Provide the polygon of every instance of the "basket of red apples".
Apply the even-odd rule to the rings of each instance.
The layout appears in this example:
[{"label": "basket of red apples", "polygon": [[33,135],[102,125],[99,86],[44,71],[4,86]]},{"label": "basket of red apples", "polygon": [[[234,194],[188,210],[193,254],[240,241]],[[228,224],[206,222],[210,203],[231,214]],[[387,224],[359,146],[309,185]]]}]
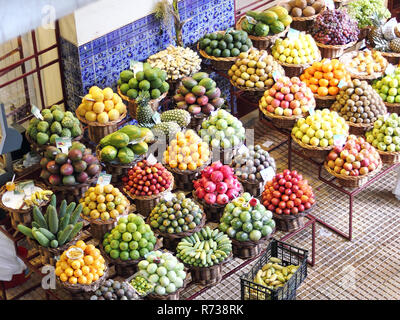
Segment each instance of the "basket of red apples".
[{"label": "basket of red apples", "polygon": [[276,127],[281,128],[291,129],[299,118],[301,118],[308,113],[310,108],[314,109],[316,103],[311,89],[297,77],[290,78],[285,76],[286,77],[280,77],[271,88],[265,91],[263,96],[259,102],[259,107],[266,117],[272,121]]},{"label": "basket of red apples", "polygon": [[157,204],[162,196],[168,192],[170,192],[173,186],[174,182],[173,176],[161,163],[149,164],[147,160],[143,160],[138,162],[133,168],[128,171],[128,175],[122,178],[124,191],[134,202],[137,212],[146,217]]},{"label": "basket of red apples", "polygon": [[354,135],[349,135],[344,146],[335,146],[333,150],[328,155],[324,165],[325,169],[336,178],[339,184],[344,187],[353,188],[359,187],[366,183],[371,177],[381,170],[382,164],[378,151],[362,137],[358,137]]},{"label": "basket of red apples", "polygon": [[267,182],[262,197],[262,203],[267,209],[273,212],[277,230],[288,232],[294,231],[304,226],[304,221],[303,217],[311,211],[315,203],[315,196],[311,187],[306,179],[295,170],[291,171],[287,169],[276,175],[273,179]]},{"label": "basket of red apples", "polygon": [[217,161],[208,166],[201,171],[201,178],[193,182],[194,188],[193,195],[194,199],[202,205],[206,214],[207,221],[219,222],[225,207],[229,202],[239,196],[243,191],[242,185],[234,174],[233,169],[227,165],[223,165],[220,161]]}]

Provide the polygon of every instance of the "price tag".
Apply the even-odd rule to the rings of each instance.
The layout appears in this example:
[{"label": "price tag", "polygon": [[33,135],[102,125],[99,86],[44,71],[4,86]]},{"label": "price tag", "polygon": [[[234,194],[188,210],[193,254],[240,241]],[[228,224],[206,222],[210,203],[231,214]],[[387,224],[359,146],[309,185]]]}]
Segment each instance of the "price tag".
[{"label": "price tag", "polygon": [[295,39],[299,37],[300,33],[300,31],[292,28],[289,28],[289,30],[287,36],[290,39]]},{"label": "price tag", "polygon": [[110,184],[112,177],[113,176],[104,172],[101,172],[97,181],[97,184],[104,186]]},{"label": "price tag", "polygon": [[324,237],[330,237],[332,234],[333,233],[329,231],[324,229],[325,228],[321,228],[319,232],[320,235]]},{"label": "price tag", "polygon": [[247,16],[246,17],[247,21],[252,24],[257,24],[257,19],[256,21],[253,17]]},{"label": "price tag", "polygon": [[14,194],[18,195],[19,194],[23,194],[23,193],[28,196],[31,195],[34,189],[34,182],[33,180],[29,180],[20,183],[16,185],[14,192]]},{"label": "price tag", "polygon": [[210,115],[211,116],[217,116],[218,112],[218,110],[215,110],[211,112]]},{"label": "price tag", "polygon": [[311,115],[315,114],[315,110],[314,106],[310,106],[308,111],[309,113],[309,115]]},{"label": "price tag", "polygon": [[341,79],[338,84],[338,86],[337,84],[338,88],[342,88],[342,87],[347,85],[347,82],[343,79]]},{"label": "price tag", "polygon": [[161,123],[161,118],[159,113],[157,112],[155,112],[152,117],[152,121],[153,120],[155,124],[157,124]]},{"label": "price tag", "polygon": [[37,119],[44,120],[43,116],[41,114],[39,108],[32,104],[31,107],[31,112]]},{"label": "price tag", "polygon": [[130,68],[133,72],[135,76],[137,72],[143,71],[143,62],[135,61],[136,60],[131,60],[130,63]]},{"label": "price tag", "polygon": [[163,197],[165,201],[171,201],[173,197],[173,194],[171,192],[167,192],[164,196],[165,197]]},{"label": "price tag", "polygon": [[272,76],[275,82],[279,80],[282,76],[280,72],[277,70],[275,70],[272,74]]},{"label": "price tag", "polygon": [[330,10],[334,10],[335,8],[335,6],[333,0],[325,0],[326,7]]},{"label": "price tag", "polygon": [[393,74],[395,71],[395,66],[392,64],[388,64],[387,68],[385,70],[385,74],[388,75]]},{"label": "price tag", "polygon": [[258,60],[258,61],[262,61],[268,56],[268,52],[266,51],[263,52],[263,53]]},{"label": "price tag", "polygon": [[273,168],[272,167],[268,167],[268,168],[261,170],[260,173],[262,177],[262,178],[265,182],[269,181],[273,179],[275,175],[275,172]]},{"label": "price tag", "polygon": [[333,140],[334,146],[338,147],[342,147],[345,144],[346,140],[346,136],[342,134],[338,134],[333,136]]},{"label": "price tag", "polygon": [[245,153],[249,151],[249,149],[244,145],[243,145],[239,148],[238,152],[240,155]]},{"label": "price tag", "polygon": [[264,142],[263,145],[264,146],[267,148],[268,148],[273,145],[273,142],[268,140],[269,141]]},{"label": "price tag", "polygon": [[151,153],[147,158],[147,162],[149,165],[153,165],[157,163],[157,160],[155,156]]},{"label": "price tag", "polygon": [[67,137],[59,137],[61,138],[56,138],[56,144],[57,148],[58,148],[64,153],[68,153],[68,150],[71,145],[71,138]]}]

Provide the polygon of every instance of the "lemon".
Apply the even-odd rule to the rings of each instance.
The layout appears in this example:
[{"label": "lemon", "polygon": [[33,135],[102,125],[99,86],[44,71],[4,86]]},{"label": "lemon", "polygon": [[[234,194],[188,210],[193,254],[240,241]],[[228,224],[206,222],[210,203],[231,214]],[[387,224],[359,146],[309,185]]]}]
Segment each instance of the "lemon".
[{"label": "lemon", "polygon": [[102,212],[101,215],[101,219],[104,221],[106,221],[110,219],[110,214],[107,212]]},{"label": "lemon", "polygon": [[114,94],[112,89],[108,87],[106,88],[104,88],[102,94],[103,92],[103,95],[105,100],[109,100],[113,98],[113,94]]},{"label": "lemon", "polygon": [[96,210],[92,210],[90,213],[90,217],[93,219],[98,219],[100,217],[100,213]]},{"label": "lemon", "polygon": [[97,210],[101,213],[106,211],[107,209],[106,204],[104,203],[99,203],[97,206]]},{"label": "lemon", "polygon": [[108,202],[112,202],[114,200],[114,196],[111,194],[107,194],[106,197],[106,201]]},{"label": "lemon", "polygon": [[90,202],[88,206],[88,207],[90,210],[94,210],[97,206],[97,203],[95,202]]},{"label": "lemon", "polygon": [[115,209],[114,209],[110,211],[110,217],[114,219],[118,217],[119,216],[119,212]]},{"label": "lemon", "polygon": [[92,86],[89,90],[89,94],[92,95],[94,95],[92,94],[96,91],[100,91],[98,90],[102,91],[101,90],[100,88],[96,86]]},{"label": "lemon", "polygon": [[124,114],[126,111],[126,106],[121,102],[117,102],[119,103],[115,104],[114,109],[118,111],[120,114]]},{"label": "lemon", "polygon": [[88,122],[94,122],[96,121],[96,117],[97,117],[96,113],[92,111],[88,111],[87,113],[86,111],[85,118]]},{"label": "lemon", "polygon": [[79,116],[84,117],[87,111],[88,111],[85,106],[86,105],[83,104],[79,105],[79,106],[76,111]]},{"label": "lemon", "polygon": [[104,193],[104,186],[99,184],[94,188],[94,192],[98,195],[100,195]]},{"label": "lemon", "polygon": [[105,112],[103,112],[97,115],[97,121],[100,123],[104,124],[109,122],[109,117],[107,113]]},{"label": "lemon", "polygon": [[122,100],[118,94],[114,93],[112,99],[112,100],[114,104],[115,105],[119,103],[120,101],[122,104]]},{"label": "lemon", "polygon": [[97,90],[93,93],[92,94],[93,99],[97,102],[102,102],[104,100],[104,96],[102,91],[100,90],[102,89],[99,89]]},{"label": "lemon", "polygon": [[102,113],[105,109],[105,106],[103,102],[97,102],[95,103],[94,103],[93,107],[93,111],[98,114]]},{"label": "lemon", "polygon": [[102,195],[98,195],[97,198],[97,202],[100,203],[104,203],[105,201],[105,196],[101,194]]},{"label": "lemon", "polygon": [[107,184],[109,185],[105,185],[104,188],[104,192],[107,193],[111,193],[114,188],[111,184]]},{"label": "lemon", "polygon": [[103,109],[107,112],[108,112],[113,109],[114,109],[114,102],[111,100],[105,100],[104,103],[105,109]]},{"label": "lemon", "polygon": [[118,119],[120,116],[120,114],[118,110],[117,109],[113,109],[109,111],[108,112],[108,116],[110,120],[110,121],[114,121]]},{"label": "lemon", "polygon": [[95,192],[91,192],[89,195],[89,200],[90,198],[89,204],[90,202],[91,201],[96,201],[97,195]]}]

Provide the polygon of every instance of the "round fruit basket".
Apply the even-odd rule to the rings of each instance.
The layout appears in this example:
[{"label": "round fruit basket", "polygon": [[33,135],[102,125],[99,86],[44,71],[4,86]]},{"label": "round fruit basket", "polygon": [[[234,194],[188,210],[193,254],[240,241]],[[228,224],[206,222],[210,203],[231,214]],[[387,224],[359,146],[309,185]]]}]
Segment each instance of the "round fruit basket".
[{"label": "round fruit basket", "polygon": [[[308,64],[290,64],[279,61],[277,62],[282,66],[285,71],[285,75],[288,77],[298,77],[303,73],[305,69],[306,69],[312,64],[306,63]],[[320,60],[319,58],[317,61]]]},{"label": "round fruit basket", "polygon": [[366,131],[367,131],[373,128],[373,124],[355,123],[347,121],[347,122],[349,126],[349,134],[360,135],[364,135]]},{"label": "round fruit basket", "polygon": [[344,187],[351,188],[356,188],[360,187],[366,183],[367,183],[369,179],[376,175],[382,168],[382,161],[380,161],[378,167],[373,171],[365,175],[353,176],[348,176],[336,173],[330,168],[328,166],[326,162],[324,162],[324,167],[328,173],[335,177],[340,185]]},{"label": "round fruit basket", "polygon": [[319,109],[330,108],[332,105],[336,100],[336,96],[329,95],[323,96],[317,95],[319,94],[314,94],[314,98],[316,102],[316,108]]},{"label": "round fruit basket", "polygon": [[[118,276],[125,277],[125,278],[130,276],[134,274],[137,270],[137,266],[140,261],[144,259],[142,256],[141,258],[134,260],[121,260],[120,258],[116,259],[111,258],[105,251],[102,242],[100,242],[99,247],[99,249],[102,255],[107,262],[114,265],[115,267],[115,271]],[[154,247],[155,251],[162,247],[160,239],[157,239],[157,241]]]},{"label": "round fruit basket", "polygon": [[242,259],[248,259],[252,258],[256,256],[261,252],[262,248],[261,248],[265,243],[267,241],[272,237],[270,236],[275,232],[275,228],[272,233],[268,236],[264,237],[257,241],[239,241],[235,239],[231,239],[233,256]]},{"label": "round fruit basket", "polygon": [[217,148],[212,148],[212,154],[213,162],[220,160],[223,164],[230,164],[235,156],[236,156],[240,147],[244,144],[243,140],[239,145],[229,148],[223,148],[223,149],[219,147]]},{"label": "round fruit basket", "polygon": [[[117,219],[110,219],[106,221],[101,220],[97,219],[90,219],[92,218],[86,216],[81,213],[81,218],[89,222],[90,226],[89,231],[93,238],[101,241],[103,238],[105,233],[109,232],[113,229],[117,222]],[[124,216],[128,214],[130,209],[129,206],[125,209],[124,213],[119,216]]]},{"label": "round fruit basket", "polygon": [[379,150],[377,150],[380,156],[382,163],[387,164],[393,164],[400,163],[400,151],[398,152],[392,152],[382,151],[378,149]]},{"label": "round fruit basket", "polygon": [[[287,34],[288,31],[290,26],[288,25],[282,32],[275,34],[267,36],[260,36],[248,35],[248,37],[252,40],[253,46],[260,50],[266,49],[270,47],[275,41],[277,39],[283,37]],[[242,30],[241,25],[244,19],[246,19],[246,16],[242,16],[237,22],[235,26],[236,30]]]},{"label": "round fruit basket", "polygon": [[105,271],[104,269],[104,274],[96,281],[89,285],[85,284],[71,284],[68,282],[62,282],[57,276],[57,281],[61,286],[63,288],[69,292],[72,295],[73,299],[84,299],[84,297],[83,297],[86,293],[95,291],[106,281],[107,277],[108,279],[109,269],[107,265]]},{"label": "round fruit basket", "polygon": [[233,257],[232,252],[226,259],[221,262],[210,267],[197,267],[187,264],[183,264],[188,268],[190,272],[193,283],[199,284],[203,286],[212,286],[218,284],[222,279],[223,274],[222,273],[222,269],[223,265],[230,261]]},{"label": "round fruit basket", "polygon": [[[0,208],[9,213],[11,220],[11,224],[14,229],[18,231],[17,227],[19,223],[25,226],[30,226],[32,219],[32,211],[33,207],[29,207],[25,209],[20,208],[16,209],[11,208],[6,206],[3,202],[3,197],[7,190],[5,185],[0,187]],[[49,188],[44,184],[40,182],[35,182],[35,186],[40,188],[43,190],[48,190]],[[50,196],[49,200],[41,202],[38,206],[39,208],[47,206],[50,201]],[[19,182],[27,181],[28,180],[23,180]]]},{"label": "round fruit basket", "polygon": [[82,117],[76,112],[76,116],[80,121],[88,126],[88,131],[89,139],[93,142],[97,144],[100,140],[109,134],[110,134],[118,130],[118,124],[126,117],[127,113],[127,112],[123,113],[117,120],[111,121],[105,124],[97,122],[90,122],[86,120],[86,119]]},{"label": "round fruit basket", "polygon": [[260,111],[264,114],[267,119],[271,120],[271,121],[276,127],[284,129],[292,129],[298,119],[299,119],[305,116],[303,114],[299,115],[285,116],[276,115],[269,112],[260,108]]},{"label": "round fruit basket", "polygon": [[203,122],[207,117],[208,116],[203,113],[198,113],[200,114],[191,115],[191,120],[188,126],[187,127],[188,129],[192,129],[197,132],[201,129],[201,126]]},{"label": "round fruit basket", "polygon": [[261,98],[264,94],[265,90],[269,89],[271,87],[266,87],[260,88],[252,87],[240,86],[235,83],[231,80],[230,81],[231,85],[236,88],[244,92],[246,96],[250,101],[254,103],[258,103]]},{"label": "round fruit basket", "polygon": [[[27,140],[30,145],[32,150],[37,152],[38,153],[44,152],[46,148],[51,145],[54,146],[56,146],[55,142],[54,144],[47,143],[49,144],[41,145],[39,144],[31,138],[27,131],[25,133],[25,136]],[[82,139],[83,135],[83,132],[81,135],[74,138],[71,138],[71,141],[79,141]],[[84,132],[84,129],[82,125],[80,124],[81,131]]]},{"label": "round fruit basket", "polygon": [[237,177],[238,181],[241,183],[243,188],[243,192],[247,192],[251,194],[252,196],[257,198],[260,197],[264,189],[265,183],[262,179],[253,181],[241,179],[240,177]]},{"label": "round fruit basket", "polygon": [[320,11],[320,12],[314,15],[306,17],[292,17],[292,21],[290,25],[290,27],[300,31],[307,31],[312,27],[313,21],[326,9],[325,5]]},{"label": "round fruit basket", "polygon": [[358,42],[354,41],[344,45],[329,45],[316,42],[316,44],[319,48],[321,53],[322,58],[327,58],[331,59],[336,58],[342,56],[345,50],[353,46]]},{"label": "round fruit basket", "polygon": [[[173,234],[166,232],[161,232],[160,230],[156,229],[152,229],[154,233],[162,237],[163,239],[163,248],[173,252],[176,252],[176,248],[178,244],[182,238],[188,237],[202,229],[205,224],[206,220],[206,216],[203,212],[202,218],[200,224],[195,227],[194,229],[183,232]],[[146,222],[148,224],[150,224],[150,219],[148,218]],[[198,205],[203,209],[202,205]]]},{"label": "round fruit basket", "polygon": [[359,54],[359,51],[352,51],[354,52],[350,52],[346,53],[339,58],[339,61],[345,65],[346,69],[350,75],[352,79],[356,79],[369,81],[380,78],[384,73],[384,71],[380,72],[375,72],[371,74],[357,72],[352,68],[348,66],[350,61]]},{"label": "round fruit basket", "polygon": [[200,167],[199,167],[195,170],[181,170],[177,168],[172,168],[168,165],[170,164],[163,163],[164,167],[170,172],[173,174],[174,180],[174,189],[178,189],[184,191],[188,191],[188,192],[193,190],[193,181],[196,180],[202,170],[209,164],[211,159],[209,159],[209,160]]},{"label": "round fruit basket", "polygon": [[43,181],[46,186],[46,188],[51,190],[56,194],[61,194],[61,198],[65,199],[70,202],[76,202],[78,203],[83,193],[84,194],[88,189],[88,188],[96,183],[99,176],[99,173],[87,180],[86,183],[70,185],[51,185],[47,180]]},{"label": "round fruit basket", "polygon": [[377,50],[372,47],[371,47],[369,43],[367,43],[366,47],[372,51],[379,51],[382,55],[388,62],[394,65],[398,65],[400,62],[400,53],[390,52],[386,52]]},{"label": "round fruit basket", "polygon": [[295,143],[297,143],[301,148],[303,155],[310,158],[325,159],[329,152],[329,151],[333,149],[333,146],[323,147],[315,147],[304,143],[298,139],[292,134],[291,133],[291,137]]},{"label": "round fruit basket", "polygon": [[[138,105],[135,99],[131,99],[120,91],[120,87],[118,86],[117,90],[120,97],[124,100],[128,102],[128,111],[130,116],[134,119],[136,119],[136,113]],[[159,106],[162,100],[167,96],[167,92],[164,92],[159,98],[150,100],[148,103],[154,111],[158,111]]]},{"label": "round fruit basket", "polygon": [[304,227],[304,217],[312,211],[315,205],[315,203],[312,207],[296,215],[291,215],[279,214],[273,213],[273,217],[276,224],[276,230],[286,232],[292,232]]},{"label": "round fruit basket", "polygon": [[148,300],[180,300],[180,293],[182,293],[185,289],[189,282],[188,278],[188,274],[183,282],[183,286],[174,292],[171,293],[166,295],[159,295],[155,293],[151,293],[146,296],[145,299]]},{"label": "round fruit basket", "polygon": [[385,105],[387,109],[388,113],[398,113],[399,115],[400,111],[400,103],[392,103],[384,102]]},{"label": "round fruit basket", "polygon": [[170,186],[164,191],[156,195],[146,196],[139,196],[133,195],[128,191],[124,188],[123,189],[124,193],[131,199],[133,200],[136,207],[136,211],[140,214],[145,217],[149,216],[149,215],[152,210],[159,202],[164,196],[166,194],[172,190],[174,183],[174,177],[170,172]]}]

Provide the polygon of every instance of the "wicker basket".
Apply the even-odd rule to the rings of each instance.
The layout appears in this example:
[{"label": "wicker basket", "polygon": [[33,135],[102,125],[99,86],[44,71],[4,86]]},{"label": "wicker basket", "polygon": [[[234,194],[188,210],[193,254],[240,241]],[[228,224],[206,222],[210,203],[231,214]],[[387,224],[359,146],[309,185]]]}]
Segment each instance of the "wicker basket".
[{"label": "wicker basket", "polygon": [[311,28],[314,21],[326,8],[327,7],[323,7],[319,13],[308,17],[292,17],[292,23],[291,21],[290,27],[300,31],[305,31],[307,32]]},{"label": "wicker basket", "polygon": [[365,135],[365,132],[373,128],[373,123],[368,124],[358,123],[347,122],[349,126],[349,133],[351,134],[363,136]]},{"label": "wicker basket", "polygon": [[[27,140],[31,147],[31,151],[35,151],[40,154],[45,151],[48,146],[56,146],[56,144],[51,144],[49,143],[44,145],[40,145],[29,136],[28,131],[25,131],[25,136]],[[80,126],[82,133],[81,135],[74,138],[71,138],[71,141],[79,141],[83,138],[83,134],[84,130],[83,126],[80,124]]]},{"label": "wicker basket", "polygon": [[16,160],[18,161],[13,162],[13,170],[16,175],[16,177],[25,176],[25,175],[33,173],[41,169],[41,167],[39,163],[25,168],[26,167],[21,168],[20,165],[21,164],[22,166],[22,159]]},{"label": "wicker basket", "polygon": [[400,53],[390,52],[385,52],[377,50],[375,50],[368,42],[366,46],[366,47],[372,51],[377,51],[381,53],[384,58],[390,63],[396,66],[396,65],[400,64]]},{"label": "wicker basket", "polygon": [[324,160],[328,154],[333,148],[333,146],[323,147],[314,147],[304,143],[298,139],[292,134],[291,136],[294,142],[296,142],[301,148],[301,150],[304,156],[310,158],[322,159]]},{"label": "wicker basket", "polygon": [[[16,230],[18,230],[17,227],[20,224],[30,227],[32,220],[32,208],[22,209],[13,209],[5,206],[1,200],[5,192],[7,192],[5,184],[0,187],[0,208],[9,213],[11,220],[11,226]],[[39,182],[35,182],[35,186],[39,187],[43,190],[48,190],[49,188],[44,184]],[[50,196],[48,201],[44,201],[40,203],[39,208],[45,207],[50,201]],[[18,181],[19,183],[27,180],[22,181]]]},{"label": "wicker basket", "polygon": [[37,247],[40,254],[40,256],[42,265],[51,265],[55,267],[60,255],[71,246],[75,244],[80,238],[83,232],[79,232],[71,241],[59,247],[55,248],[44,247],[37,244],[36,249]]},{"label": "wicker basket", "polygon": [[[267,236],[262,238],[258,241],[239,241],[235,239],[231,239],[232,243],[232,248],[233,256],[242,259],[248,259],[252,258],[256,256],[262,251],[262,247],[265,243],[267,241],[271,238],[272,233],[270,236]],[[273,230],[274,234],[275,230]]]},{"label": "wicker basket", "polygon": [[304,216],[311,212],[315,205],[315,203],[311,208],[295,215],[289,215],[279,214],[273,213],[273,217],[276,224],[276,230],[286,232],[292,232],[304,227]]},{"label": "wicker basket", "polygon": [[197,132],[199,132],[201,128],[201,126],[206,117],[208,116],[202,113],[198,113],[200,114],[192,115],[191,114],[191,119],[189,124],[187,127],[188,129],[192,129]]},{"label": "wicker basket", "polygon": [[257,88],[256,87],[252,88],[243,86],[240,86],[235,83],[230,79],[230,82],[232,86],[244,92],[243,93],[243,94],[250,102],[259,104],[258,103],[259,101],[264,94],[265,91],[271,87]]},{"label": "wicker basket", "polygon": [[205,163],[204,162],[203,166],[199,167],[195,170],[180,170],[177,168],[171,168],[168,164],[164,163],[163,164],[166,169],[173,174],[174,180],[174,187],[172,188],[176,189],[189,192],[193,190],[193,181],[196,180],[202,170],[210,163],[210,159]]},{"label": "wicker basket", "polygon": [[174,292],[167,295],[160,295],[153,293],[151,293],[146,296],[145,297],[146,300],[180,300],[180,293],[182,293],[185,289],[188,283],[189,283],[188,278],[188,276],[187,275],[184,281],[183,286]]},{"label": "wicker basket", "polygon": [[170,180],[171,182],[169,188],[162,192],[156,195],[148,196],[137,196],[133,195],[124,188],[123,189],[124,193],[131,199],[132,199],[136,207],[136,212],[140,214],[145,217],[149,216],[149,215],[154,207],[159,203],[160,199],[162,199],[166,193],[171,192],[172,189],[174,184],[174,177],[171,173],[170,176]]},{"label": "wicker basket", "polygon": [[400,163],[400,152],[389,152],[378,150],[377,150],[380,155],[380,156],[382,163],[387,164],[393,164]]},{"label": "wicker basket", "polygon": [[400,114],[400,103],[392,103],[384,102],[387,109],[388,113],[395,113]]},{"label": "wicker basket", "polygon": [[337,58],[343,55],[344,51],[349,48],[353,46],[358,42],[354,41],[344,45],[328,45],[317,42],[316,43],[320,50],[322,59],[323,58],[328,58],[330,59]]},{"label": "wicker basket", "polygon": [[[204,213],[203,214],[200,224],[195,227],[194,229],[183,232],[172,234],[165,232],[161,232],[161,231],[157,229],[153,229],[153,232],[162,237],[163,239],[163,248],[167,249],[167,250],[172,252],[176,252],[176,248],[182,238],[188,237],[197,232],[201,230],[205,224],[206,220],[206,217]],[[150,220],[148,217],[147,222],[147,224],[151,225],[150,224]],[[200,207],[202,208],[201,204]]]},{"label": "wicker basket", "polygon": [[354,52],[350,52],[346,53],[339,58],[339,61],[345,65],[346,69],[350,75],[352,79],[367,80],[365,81],[371,82],[372,80],[380,78],[384,73],[384,71],[380,72],[376,72],[371,74],[364,73],[360,73],[355,70],[352,68],[348,67],[349,63],[354,57],[358,55],[359,51],[352,51]]},{"label": "wicker basket", "polygon": [[328,173],[335,177],[340,185],[343,187],[352,188],[358,188],[367,183],[369,179],[377,174],[382,168],[382,161],[380,161],[378,167],[373,171],[365,175],[353,176],[347,176],[335,173],[331,168],[330,169],[325,161],[324,166],[324,167]]},{"label": "wicker basket", "polygon": [[262,110],[260,105],[260,108],[261,111],[265,116],[268,119],[278,128],[287,129],[292,129],[296,123],[298,119],[299,119],[305,116],[304,115],[284,116],[276,115],[269,112],[265,110]]},{"label": "wicker basket", "polygon": [[329,109],[336,100],[336,96],[326,95],[328,96],[322,96],[315,94],[314,93],[314,97],[316,102],[316,109],[322,109],[327,108]]},{"label": "wicker basket", "polygon": [[265,183],[266,182],[262,180],[260,181],[251,181],[242,179],[238,177],[237,178],[238,180],[242,185],[244,192],[246,192],[250,193],[253,197],[257,198],[261,196],[264,189]]},{"label": "wicker basket", "polygon": [[[120,97],[124,100],[128,102],[128,111],[130,116],[134,119],[136,119],[137,109],[138,105],[136,101],[137,100],[131,99],[120,91],[120,87],[118,86],[117,90]],[[159,98],[150,100],[148,103],[154,111],[158,111],[158,109],[162,100],[167,96],[167,92],[164,92]]]},{"label": "wicker basket", "polygon": [[[272,45],[273,45],[276,40],[276,39],[284,37],[287,33],[289,29],[290,26],[287,26],[284,31],[281,32],[273,35],[265,36],[260,36],[248,35],[252,42],[254,47],[260,50],[264,50],[268,48]],[[243,20],[246,19],[246,16],[242,16],[237,22],[235,26],[236,30],[242,30],[241,25]]]},{"label": "wicker basket", "polygon": [[118,130],[118,124],[126,117],[127,113],[126,112],[120,116],[120,118],[114,121],[109,121],[108,123],[104,124],[96,122],[88,122],[85,118],[81,117],[77,112],[76,114],[77,118],[83,123],[88,125],[88,131],[89,139],[93,142],[97,144],[101,139],[110,134]]},{"label": "wicker basket", "polygon": [[304,71],[306,69],[311,65],[309,64],[300,64],[300,65],[284,63],[280,61],[278,61],[285,71],[285,76],[290,77],[299,77]]}]

